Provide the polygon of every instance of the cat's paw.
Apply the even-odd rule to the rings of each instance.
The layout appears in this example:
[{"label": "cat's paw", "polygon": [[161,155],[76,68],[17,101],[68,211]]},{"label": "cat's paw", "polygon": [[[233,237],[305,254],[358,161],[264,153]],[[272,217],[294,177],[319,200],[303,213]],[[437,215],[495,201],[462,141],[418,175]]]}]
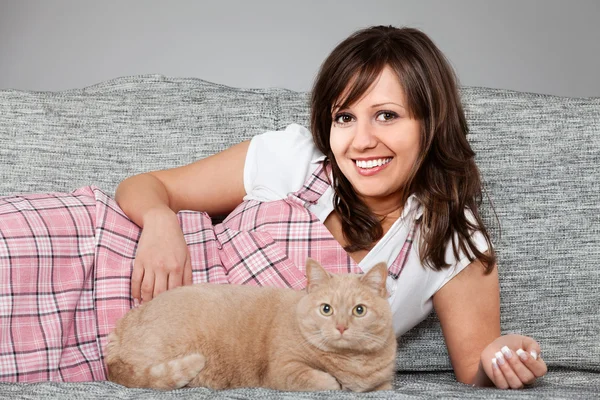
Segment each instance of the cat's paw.
[{"label": "cat's paw", "polygon": [[159,389],[179,389],[189,384],[200,372],[204,368],[206,360],[204,356],[198,353],[194,353],[170,361],[152,366],[149,370],[149,374],[152,379],[152,387]]},{"label": "cat's paw", "polygon": [[311,387],[310,389],[316,391],[341,390],[342,388],[339,382],[331,375],[325,372],[321,371],[314,371],[312,375],[310,383]]},{"label": "cat's paw", "polygon": [[178,373],[172,375],[175,383],[175,388],[181,388],[189,384],[200,372],[205,367],[206,359],[202,354],[194,353],[184,357],[179,360],[173,360],[169,362],[170,363],[173,371]]}]

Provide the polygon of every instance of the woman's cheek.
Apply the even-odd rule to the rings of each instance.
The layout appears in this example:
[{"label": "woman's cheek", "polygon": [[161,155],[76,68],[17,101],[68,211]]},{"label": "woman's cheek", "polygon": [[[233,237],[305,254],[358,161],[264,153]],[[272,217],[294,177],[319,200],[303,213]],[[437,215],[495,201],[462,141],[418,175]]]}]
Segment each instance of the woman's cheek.
[{"label": "woman's cheek", "polygon": [[343,149],[344,148],[343,141],[343,137],[337,129],[332,127],[330,135],[330,145],[332,152],[338,163],[339,163],[340,159],[344,152]]}]

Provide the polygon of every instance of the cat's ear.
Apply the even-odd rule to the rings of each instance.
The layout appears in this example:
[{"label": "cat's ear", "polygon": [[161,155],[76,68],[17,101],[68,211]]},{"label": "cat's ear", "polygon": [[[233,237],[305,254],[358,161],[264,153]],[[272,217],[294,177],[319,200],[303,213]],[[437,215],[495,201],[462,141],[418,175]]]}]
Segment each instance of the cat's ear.
[{"label": "cat's ear", "polygon": [[306,262],[307,287],[307,292],[310,293],[317,289],[320,286],[329,284],[330,278],[331,280],[331,275],[316,261],[314,259],[308,258]]},{"label": "cat's ear", "polygon": [[386,287],[387,271],[388,273],[387,264],[384,262],[380,262],[374,266],[365,274],[360,277],[361,282],[373,290],[377,294],[382,297],[387,299],[388,293]]}]

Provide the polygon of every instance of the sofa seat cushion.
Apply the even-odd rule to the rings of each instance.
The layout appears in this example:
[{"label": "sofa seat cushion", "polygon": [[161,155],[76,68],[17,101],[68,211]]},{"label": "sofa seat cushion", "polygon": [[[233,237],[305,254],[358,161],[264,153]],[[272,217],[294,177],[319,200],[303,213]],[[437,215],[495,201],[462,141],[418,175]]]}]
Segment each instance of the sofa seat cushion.
[{"label": "sofa seat cushion", "polygon": [[[492,388],[476,388],[456,382],[453,374],[448,372],[426,372],[397,374],[394,384],[394,391],[373,392],[366,394],[343,392],[335,393],[335,399],[381,399],[450,398],[473,399],[489,398],[500,399],[587,399],[596,398],[600,390],[600,374],[591,372],[580,372],[565,370],[552,370],[533,386],[520,390],[503,390]],[[147,389],[129,389],[111,382],[67,383],[55,383],[49,382],[34,384],[10,384],[0,383],[0,398],[58,398],[67,400],[94,399],[133,399],[148,400],[159,399],[163,400],[174,399],[190,400],[209,399],[219,400],[232,399],[323,399],[331,398],[331,392],[281,392],[265,389],[242,389],[215,391],[203,388],[188,388],[166,392]]]}]

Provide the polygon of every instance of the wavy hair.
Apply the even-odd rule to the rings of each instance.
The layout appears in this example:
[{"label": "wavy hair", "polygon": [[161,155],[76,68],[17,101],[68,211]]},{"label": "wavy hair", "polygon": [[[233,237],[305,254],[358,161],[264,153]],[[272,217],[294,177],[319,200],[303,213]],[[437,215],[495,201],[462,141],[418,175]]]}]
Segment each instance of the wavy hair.
[{"label": "wavy hair", "polygon": [[[387,65],[394,70],[404,91],[410,116],[421,121],[420,153],[403,190],[403,205],[413,192],[423,206],[419,250],[422,263],[437,271],[447,266],[445,259],[446,246],[451,239],[455,258],[461,251],[472,259],[480,259],[489,273],[495,264],[496,258],[489,236],[478,210],[482,199],[482,182],[474,158],[475,154],[467,140],[468,127],[458,91],[457,78],[448,61],[427,35],[417,29],[386,26],[375,26],[356,32],[339,44],[322,64],[312,90],[310,123],[314,141],[318,149],[326,156],[333,174],[334,208],[341,218],[342,230],[347,243],[346,251],[368,250],[384,235],[380,220],[360,199],[336,163],[329,143],[332,120],[332,110],[336,107],[345,108],[360,99]],[[482,253],[476,247],[470,235],[478,229],[488,243],[488,252]],[[472,212],[473,220],[467,219],[466,210]]]}]

